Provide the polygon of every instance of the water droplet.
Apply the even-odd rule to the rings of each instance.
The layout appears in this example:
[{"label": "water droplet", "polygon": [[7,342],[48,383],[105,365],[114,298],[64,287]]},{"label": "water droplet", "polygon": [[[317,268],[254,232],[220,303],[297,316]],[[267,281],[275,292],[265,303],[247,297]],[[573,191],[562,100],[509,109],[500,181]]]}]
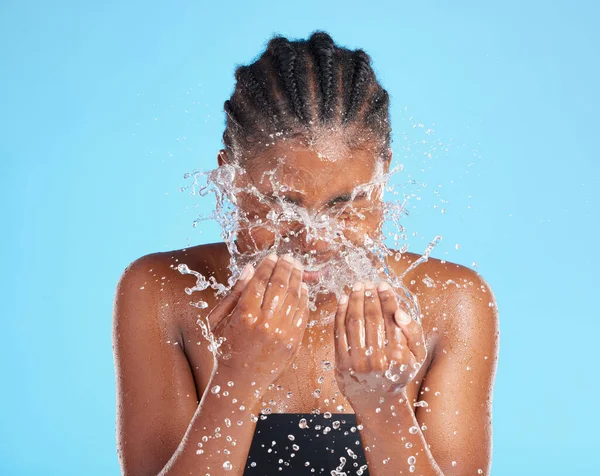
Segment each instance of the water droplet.
[{"label": "water droplet", "polygon": [[228,461],[225,461],[223,464],[223,469],[227,471],[231,471],[233,468],[232,464]]},{"label": "water droplet", "polygon": [[211,393],[216,394],[220,392],[220,386],[218,385],[216,385],[211,388]]},{"label": "water droplet", "polygon": [[366,465],[362,465],[357,471],[357,476],[362,476],[364,473],[368,468],[368,466]]},{"label": "water droplet", "polygon": [[415,434],[418,433],[418,427],[416,426],[411,426],[409,429],[409,433],[411,434]]}]

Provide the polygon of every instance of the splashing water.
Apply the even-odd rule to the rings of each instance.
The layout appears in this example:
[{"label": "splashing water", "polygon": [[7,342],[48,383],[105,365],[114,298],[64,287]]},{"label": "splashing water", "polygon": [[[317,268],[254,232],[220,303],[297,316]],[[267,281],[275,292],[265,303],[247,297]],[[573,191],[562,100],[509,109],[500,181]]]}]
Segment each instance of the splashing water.
[{"label": "splashing water", "polygon": [[[285,201],[281,194],[292,190],[303,191],[281,183],[279,166],[262,174],[271,184],[275,201],[261,193],[253,183],[248,183],[246,170],[238,165],[226,164],[208,172],[196,171],[184,177],[193,178],[192,195],[204,197],[212,193],[216,200],[216,208],[208,215],[201,215],[194,223],[194,227],[202,221],[214,219],[221,225],[222,237],[228,248],[231,258],[229,266],[231,273],[227,285],[216,282],[214,276],[207,278],[183,264],[179,264],[178,269],[181,274],[193,274],[196,278],[195,286],[185,289],[187,295],[210,288],[215,289],[215,297],[226,294],[237,280],[244,266],[249,262],[255,266],[270,253],[283,254],[291,251],[308,271],[320,271],[319,280],[309,286],[309,307],[314,312],[317,308],[315,303],[318,295],[332,293],[339,299],[345,292],[345,288],[357,280],[378,282],[385,278],[395,291],[399,300],[416,321],[420,320],[419,302],[402,281],[406,275],[428,259],[433,249],[442,239],[437,235],[427,247],[422,256],[414,262],[399,276],[389,269],[386,258],[393,257],[397,262],[408,249],[407,243],[400,243],[406,236],[400,220],[403,215],[408,215],[406,204],[408,200],[383,202],[383,221],[391,223],[396,231],[392,236],[397,252],[385,246],[383,233],[379,236],[363,235],[363,246],[358,246],[346,238],[345,232],[357,232],[358,226],[343,218],[351,214],[354,220],[364,220],[371,210],[353,206],[353,199],[360,194],[365,194],[368,198],[384,190],[392,192],[395,186],[388,186],[391,176],[403,169],[401,165],[384,174],[381,166],[371,181],[355,187],[350,200],[341,207],[330,213],[314,213],[304,208]],[[290,249],[289,236],[281,232],[281,227],[291,223],[301,223],[308,241],[318,238],[329,243],[335,252],[327,263],[317,263],[317,259],[312,252],[301,254]],[[242,230],[252,231],[256,226],[273,233],[274,244],[267,249],[240,252],[235,239]],[[265,219],[244,212],[238,205],[238,196],[243,193],[250,195],[269,208]],[[217,352],[221,344],[212,334],[207,320],[199,319],[198,323],[213,352]],[[334,316],[329,314],[309,322],[307,326],[324,325],[332,322]],[[200,309],[207,308],[207,303],[201,301],[190,304]]]}]

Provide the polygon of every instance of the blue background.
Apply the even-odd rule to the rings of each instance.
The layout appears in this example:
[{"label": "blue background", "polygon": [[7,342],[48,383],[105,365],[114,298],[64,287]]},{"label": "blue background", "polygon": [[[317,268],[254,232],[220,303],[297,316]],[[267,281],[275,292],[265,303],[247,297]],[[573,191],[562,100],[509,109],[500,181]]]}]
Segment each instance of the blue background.
[{"label": "blue background", "polygon": [[305,38],[315,29],[326,29],[339,44],[368,51],[381,82],[391,94],[395,163],[404,162],[405,170],[396,181],[415,180],[410,216],[406,219],[411,251],[422,252],[434,235],[444,236],[433,256],[472,266],[473,261],[496,294],[501,315],[501,344],[494,403],[494,475],[544,475],[597,474],[597,374],[597,287],[599,215],[598,112],[600,105],[598,2],[508,0],[503,2],[459,1],[171,1],[36,2],[3,0],[0,7],[0,183],[2,227],[2,302],[0,475],[118,475],[115,445],[115,392],[111,340],[111,313],[116,282],[126,265],[143,254],[221,240],[216,224],[191,227],[204,203],[177,188],[190,185],[183,173],[215,166],[223,128],[223,103],[232,93],[234,65],[252,62],[275,31],[292,38]]}]

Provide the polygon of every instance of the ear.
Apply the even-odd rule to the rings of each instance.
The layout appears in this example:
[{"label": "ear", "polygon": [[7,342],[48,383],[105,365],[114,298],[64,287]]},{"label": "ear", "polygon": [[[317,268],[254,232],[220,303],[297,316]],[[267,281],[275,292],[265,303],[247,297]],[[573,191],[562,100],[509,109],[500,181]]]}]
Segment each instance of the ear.
[{"label": "ear", "polygon": [[225,149],[220,149],[217,155],[218,166],[220,166],[218,167],[228,164],[227,157],[227,153]]},{"label": "ear", "polygon": [[386,155],[384,163],[384,173],[388,174],[387,173],[389,172],[389,168],[392,160],[392,150],[393,149],[389,148]]}]

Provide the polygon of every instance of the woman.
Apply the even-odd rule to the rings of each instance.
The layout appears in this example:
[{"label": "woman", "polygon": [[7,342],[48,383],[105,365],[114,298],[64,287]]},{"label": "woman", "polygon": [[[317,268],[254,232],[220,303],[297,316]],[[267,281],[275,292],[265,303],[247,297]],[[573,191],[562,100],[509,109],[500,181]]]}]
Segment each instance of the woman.
[{"label": "woman", "polygon": [[[377,82],[367,53],[338,47],[326,32],[315,32],[307,41],[290,41],[278,35],[270,40],[265,52],[251,65],[237,68],[235,92],[225,104],[227,119],[223,148],[218,155],[219,182],[236,206],[237,229],[232,240],[175,251],[147,255],[133,262],[124,272],[117,287],[114,316],[114,348],[117,377],[117,433],[120,462],[125,475],[311,474],[432,475],[489,474],[491,462],[491,403],[498,348],[498,317],[493,294],[481,276],[467,268],[431,258],[415,266],[420,257],[411,253],[374,253],[382,239],[383,208],[381,180],[388,172],[391,159],[388,93]],[[197,291],[201,304],[190,306],[190,288]],[[210,277],[194,288],[194,275]],[[225,281],[233,286],[224,298],[222,292]],[[421,309],[414,307],[408,296],[415,296]]]}]

